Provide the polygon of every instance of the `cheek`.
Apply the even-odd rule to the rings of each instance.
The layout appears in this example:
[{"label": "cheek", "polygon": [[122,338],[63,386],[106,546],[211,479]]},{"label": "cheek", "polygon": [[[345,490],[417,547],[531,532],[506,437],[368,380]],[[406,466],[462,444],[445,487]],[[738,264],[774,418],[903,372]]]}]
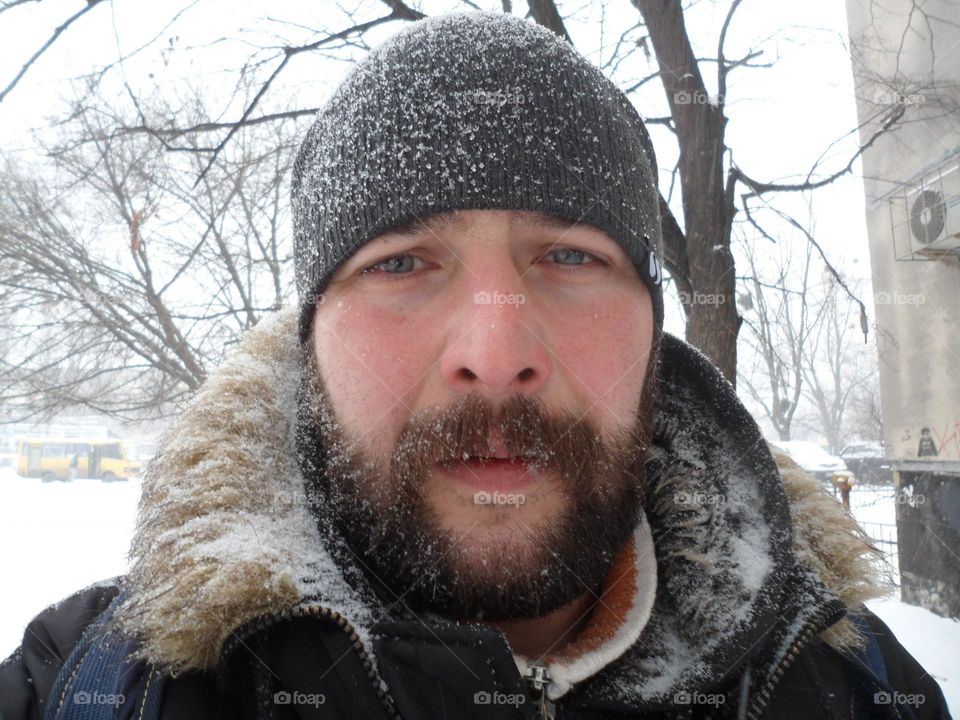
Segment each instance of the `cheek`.
[{"label": "cheek", "polygon": [[605,422],[618,426],[630,425],[634,421],[648,362],[652,336],[652,313],[649,302],[638,305],[635,296],[621,301],[592,303],[568,314],[564,320],[554,326],[553,333],[557,346],[555,352],[562,362],[558,364],[568,376],[568,382],[582,397],[585,409],[593,406],[592,413]]},{"label": "cheek", "polygon": [[384,310],[356,302],[344,302],[317,316],[315,328],[317,357],[339,420],[353,436],[362,436],[366,448],[382,455],[391,452],[402,424],[409,416],[418,388],[430,365],[429,329],[436,325],[414,317]]}]

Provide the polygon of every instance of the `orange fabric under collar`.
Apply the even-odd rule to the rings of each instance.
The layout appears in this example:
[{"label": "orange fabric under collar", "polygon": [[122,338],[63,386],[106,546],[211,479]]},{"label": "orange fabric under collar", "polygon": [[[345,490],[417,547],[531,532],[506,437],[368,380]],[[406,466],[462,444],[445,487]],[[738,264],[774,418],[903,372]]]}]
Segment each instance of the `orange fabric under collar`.
[{"label": "orange fabric under collar", "polygon": [[636,565],[637,551],[633,542],[628,542],[616,557],[607,575],[602,593],[585,625],[571,642],[546,658],[547,663],[561,661],[567,664],[584,653],[595,650],[610,640],[625,621],[633,603],[637,590],[637,569]]}]

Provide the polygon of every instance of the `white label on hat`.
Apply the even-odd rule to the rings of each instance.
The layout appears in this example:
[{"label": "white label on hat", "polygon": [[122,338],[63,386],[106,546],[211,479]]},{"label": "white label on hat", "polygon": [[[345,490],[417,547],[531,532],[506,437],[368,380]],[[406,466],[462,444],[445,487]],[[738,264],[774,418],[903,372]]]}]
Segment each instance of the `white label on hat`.
[{"label": "white label on hat", "polygon": [[654,253],[651,250],[648,254],[649,260],[649,276],[653,279],[653,285],[659,285],[661,282],[661,268],[658,260]]}]

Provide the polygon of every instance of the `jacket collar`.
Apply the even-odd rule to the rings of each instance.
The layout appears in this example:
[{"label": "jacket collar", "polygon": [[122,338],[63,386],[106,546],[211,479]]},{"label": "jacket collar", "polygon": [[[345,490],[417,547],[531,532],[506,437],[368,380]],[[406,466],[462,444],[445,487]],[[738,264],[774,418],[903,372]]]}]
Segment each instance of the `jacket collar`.
[{"label": "jacket collar", "polygon": [[569,644],[556,652],[534,660],[517,655],[514,658],[521,676],[529,676],[533,664],[545,665],[551,680],[546,692],[553,701],[566,694],[572,687],[596,674],[622,655],[637,642],[653,611],[657,587],[656,552],[649,522],[644,515],[638,525],[631,542],[624,547],[612,564],[598,599],[586,624]]},{"label": "jacket collar", "polygon": [[[710,687],[749,657],[770,666],[837,596],[853,607],[874,594],[869,548],[839,505],[784,456],[774,457],[731,387],[702,355],[678,339],[664,335],[657,401],[656,439],[650,461],[650,494],[646,509],[655,548],[658,583],[652,611],[643,612],[644,599],[635,594],[620,624],[586,655],[591,661],[568,674],[566,686],[583,680],[583,697],[647,704],[665,701],[679,688]],[[322,605],[349,619],[369,652],[378,611],[326,546],[307,507],[304,482],[295,459],[296,396],[303,367],[294,311],[283,311],[250,330],[168,430],[159,451],[147,469],[125,590],[128,598],[116,617],[123,630],[139,639],[139,657],[173,672],[215,667],[225,640],[239,627],[256,618],[301,606]],[[848,623],[840,622],[824,633],[838,647],[858,640]]]}]

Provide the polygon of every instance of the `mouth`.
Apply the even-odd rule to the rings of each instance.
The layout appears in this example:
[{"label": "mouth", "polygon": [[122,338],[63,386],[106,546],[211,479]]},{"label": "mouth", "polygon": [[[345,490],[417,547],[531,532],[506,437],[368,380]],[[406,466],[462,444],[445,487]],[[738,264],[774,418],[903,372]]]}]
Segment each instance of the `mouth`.
[{"label": "mouth", "polygon": [[444,474],[476,491],[487,491],[514,492],[534,482],[537,478],[534,459],[526,456],[511,454],[501,444],[498,448],[496,443],[491,443],[492,451],[483,455],[474,455],[437,463],[434,467]]}]

